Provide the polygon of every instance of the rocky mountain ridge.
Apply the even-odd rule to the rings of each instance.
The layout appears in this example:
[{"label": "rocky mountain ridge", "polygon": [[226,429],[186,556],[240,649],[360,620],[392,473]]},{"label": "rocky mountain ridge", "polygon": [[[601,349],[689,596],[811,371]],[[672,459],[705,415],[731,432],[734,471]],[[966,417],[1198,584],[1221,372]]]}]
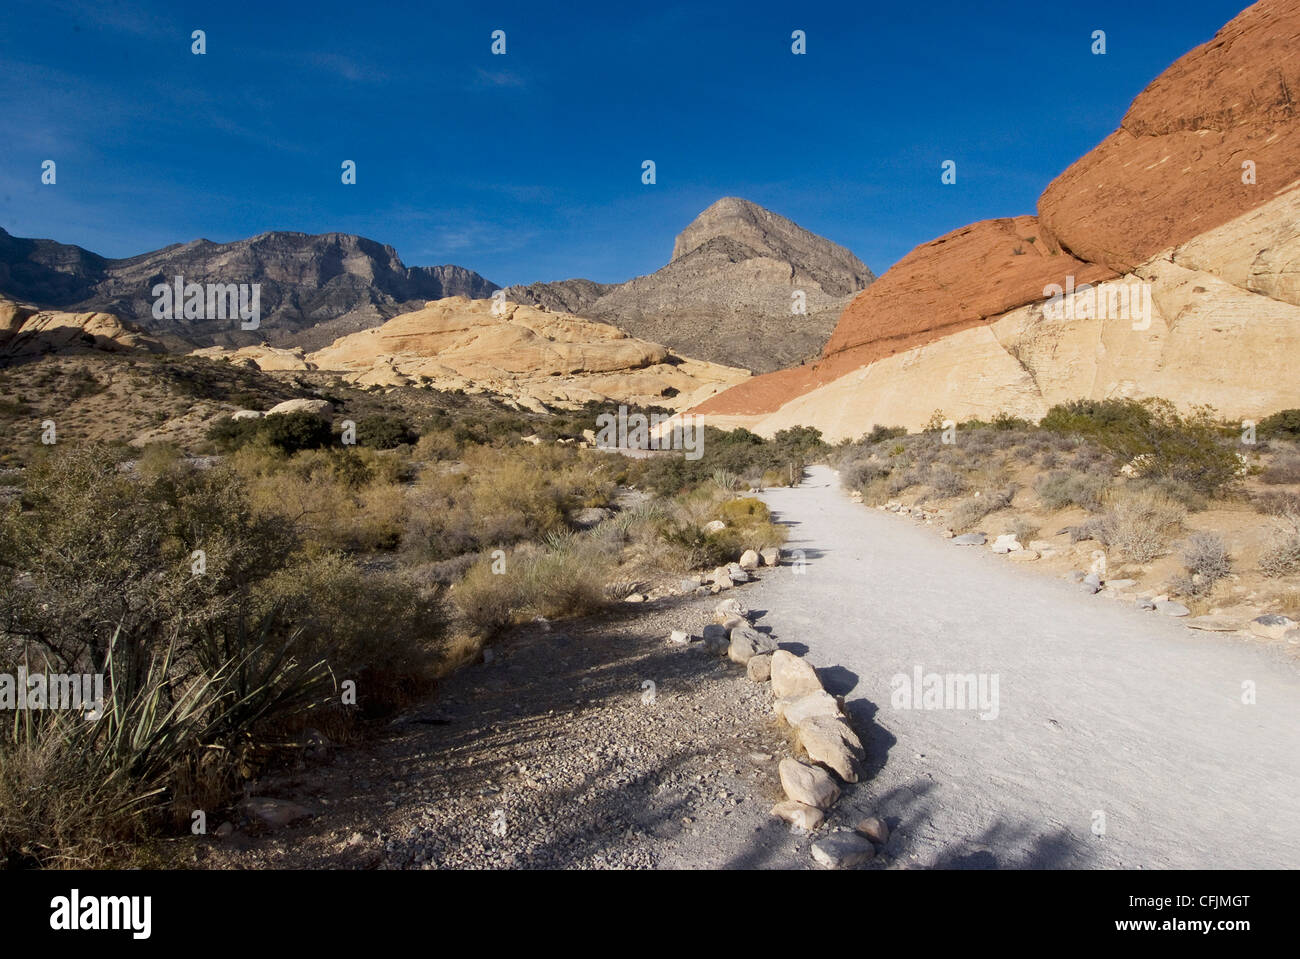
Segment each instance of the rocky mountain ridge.
[{"label": "rocky mountain ridge", "polygon": [[[215,345],[235,347],[260,343],[316,349],[349,332],[370,327],[426,301],[454,295],[488,297],[498,286],[461,266],[406,267],[393,248],[356,235],[340,233],[313,235],[291,232],[271,232],[226,244],[200,239],[124,259],[107,259],[73,245],[15,237],[0,229],[0,293],[21,300],[72,312],[101,311],[136,323],[175,349]],[[155,284],[172,283],[179,274],[187,283],[260,284],[260,321],[257,330],[244,330],[228,319],[159,320],[153,314]]]}]

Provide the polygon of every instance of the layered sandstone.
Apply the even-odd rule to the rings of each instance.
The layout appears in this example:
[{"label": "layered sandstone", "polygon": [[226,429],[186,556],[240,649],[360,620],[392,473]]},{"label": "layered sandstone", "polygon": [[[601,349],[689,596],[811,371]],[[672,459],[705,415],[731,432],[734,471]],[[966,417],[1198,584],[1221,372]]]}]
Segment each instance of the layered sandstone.
[{"label": "layered sandstone", "polygon": [[342,372],[348,380],[362,386],[427,385],[437,389],[493,392],[531,408],[611,401],[679,408],[691,405],[748,377],[747,371],[675,355],[666,347],[630,336],[615,327],[574,316],[507,302],[500,316],[493,313],[493,301],[453,297],[428,302],[423,309],[395,317],[378,327],[346,336],[304,358],[311,368]]},{"label": "layered sandstone", "polygon": [[[1124,273],[1161,251],[1222,225],[1297,185],[1300,170],[1300,5],[1293,0],[1261,0],[1233,19],[1209,42],[1176,61],[1136,98],[1118,129],[1048,186],[1039,201],[1039,216],[1045,228],[1075,255]],[[1243,163],[1252,163],[1255,183],[1245,182]]]}]

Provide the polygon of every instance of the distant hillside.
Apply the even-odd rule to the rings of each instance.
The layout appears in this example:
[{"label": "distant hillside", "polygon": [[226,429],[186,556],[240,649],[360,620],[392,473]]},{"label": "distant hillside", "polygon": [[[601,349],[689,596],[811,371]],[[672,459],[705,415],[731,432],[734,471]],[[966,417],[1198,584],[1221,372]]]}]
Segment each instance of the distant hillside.
[{"label": "distant hillside", "polygon": [[[17,300],[69,311],[103,311],[134,322],[171,344],[240,346],[262,342],[316,349],[349,333],[379,325],[388,318],[445,296],[487,297],[499,287],[478,274],[461,266],[405,267],[393,248],[356,235],[337,233],[314,235],[275,231],[227,244],[200,239],[125,259],[107,259],[78,247],[47,240],[14,237],[0,228],[0,293]],[[261,328],[247,332],[229,320],[160,320],[153,318],[153,286],[181,274],[188,283],[260,283]]]}]

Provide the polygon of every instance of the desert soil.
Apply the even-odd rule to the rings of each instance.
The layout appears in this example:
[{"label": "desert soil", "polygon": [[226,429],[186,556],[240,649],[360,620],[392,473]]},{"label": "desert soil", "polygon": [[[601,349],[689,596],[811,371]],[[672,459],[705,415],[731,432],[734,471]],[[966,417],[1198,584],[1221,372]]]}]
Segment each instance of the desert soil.
[{"label": "desert soil", "polygon": [[[252,793],[301,805],[313,818],[271,830],[234,811],[210,815],[210,835],[181,841],[175,850],[181,862],[200,868],[733,868],[768,864],[811,868],[810,834],[795,832],[767,812],[782,797],[775,766],[792,751],[787,736],[772,719],[767,689],[746,679],[743,667],[705,653],[698,641],[685,649],[665,642],[674,628],[700,636],[718,600],[713,597],[672,597],[643,604],[625,604],[612,617],[521,628],[489,649],[489,660],[465,668],[443,682],[434,701],[400,718],[366,745],[303,757],[297,768],[258,781]],[[239,828],[222,837],[215,830],[226,820]],[[743,600],[754,583],[728,593]],[[769,577],[792,575],[783,568],[766,571]]]}]

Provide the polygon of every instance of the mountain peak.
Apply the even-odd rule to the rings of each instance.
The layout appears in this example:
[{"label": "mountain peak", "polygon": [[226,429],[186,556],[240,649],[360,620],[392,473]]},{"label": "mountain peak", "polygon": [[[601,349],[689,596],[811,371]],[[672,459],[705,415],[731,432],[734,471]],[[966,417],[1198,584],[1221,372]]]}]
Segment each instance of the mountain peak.
[{"label": "mountain peak", "polygon": [[863,288],[875,278],[871,271],[849,250],[801,227],[792,221],[744,198],[725,195],[698,215],[676,238],[671,261],[677,261],[718,238],[732,240],[752,250],[755,255],[789,263],[795,279],[816,282],[824,292],[833,295],[846,295]]}]

